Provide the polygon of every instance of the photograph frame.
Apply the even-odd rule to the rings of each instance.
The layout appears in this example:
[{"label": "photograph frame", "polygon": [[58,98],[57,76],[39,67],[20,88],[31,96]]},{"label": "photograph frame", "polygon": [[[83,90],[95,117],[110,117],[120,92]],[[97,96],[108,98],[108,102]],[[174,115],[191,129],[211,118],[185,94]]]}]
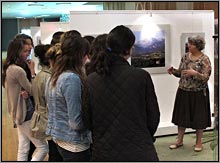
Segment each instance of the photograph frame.
[{"label": "photograph frame", "polygon": [[[164,58],[165,56],[164,66],[158,67],[140,67],[143,69],[147,71],[152,74],[160,74],[167,73],[167,69],[169,68],[171,60],[170,43],[170,25],[168,24],[156,24],[156,26],[157,26],[163,31],[164,31],[165,46],[164,53],[165,51]],[[135,34],[134,30],[139,29],[141,29],[143,25],[127,25],[127,27],[129,27],[133,32]],[[131,65],[132,66],[133,66],[132,63],[132,56],[131,57],[128,61]],[[136,36],[136,41],[138,41],[137,38]]]}]

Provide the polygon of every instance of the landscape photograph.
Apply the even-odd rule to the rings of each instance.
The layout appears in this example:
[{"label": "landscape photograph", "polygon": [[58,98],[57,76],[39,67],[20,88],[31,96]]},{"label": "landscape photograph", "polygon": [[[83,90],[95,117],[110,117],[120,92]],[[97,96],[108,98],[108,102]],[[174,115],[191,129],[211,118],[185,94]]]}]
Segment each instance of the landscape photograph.
[{"label": "landscape photograph", "polygon": [[131,60],[131,65],[135,67],[144,68],[163,67],[165,67],[165,42],[166,44],[165,35],[165,30],[159,28],[155,29],[147,30],[148,31],[140,30],[142,28],[138,27],[134,27],[134,26],[131,28],[134,34],[135,34],[136,40],[133,48]]}]

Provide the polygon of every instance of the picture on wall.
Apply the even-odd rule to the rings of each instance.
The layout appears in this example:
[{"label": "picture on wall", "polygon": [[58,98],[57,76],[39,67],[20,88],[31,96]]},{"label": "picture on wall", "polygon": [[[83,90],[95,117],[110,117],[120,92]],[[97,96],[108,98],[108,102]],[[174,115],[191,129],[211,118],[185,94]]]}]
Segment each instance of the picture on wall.
[{"label": "picture on wall", "polygon": [[[165,68],[168,63],[168,61],[170,57],[167,55],[171,55],[169,53],[169,25],[151,25],[147,24],[147,26],[141,25],[132,25],[128,26],[133,32],[136,38],[132,53],[131,61],[131,65],[135,67],[144,68]],[[158,71],[153,71],[158,73],[162,72],[160,70],[162,69],[158,69]]]},{"label": "picture on wall", "polygon": [[186,54],[188,51],[188,38],[191,36],[195,36],[199,35],[203,37],[205,40],[205,33],[201,33],[203,32],[199,33],[182,33],[181,36],[181,56],[185,56],[183,55]]},{"label": "picture on wall", "polygon": [[37,42],[37,46],[39,44],[43,44],[41,42],[41,37],[39,36],[36,37]]}]

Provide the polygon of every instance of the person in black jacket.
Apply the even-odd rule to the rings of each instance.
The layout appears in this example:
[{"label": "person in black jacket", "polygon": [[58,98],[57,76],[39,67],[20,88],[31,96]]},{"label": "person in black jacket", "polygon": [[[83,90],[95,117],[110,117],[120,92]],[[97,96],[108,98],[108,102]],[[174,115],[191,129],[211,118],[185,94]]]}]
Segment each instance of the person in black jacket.
[{"label": "person in black jacket", "polygon": [[87,95],[86,106],[84,112],[85,124],[91,129],[93,138],[92,155],[92,161],[159,161],[156,150],[154,146],[154,135],[158,127],[160,116],[159,108],[152,80],[150,74],[146,71],[142,69],[130,66],[127,60],[131,55],[133,46],[136,38],[130,29],[122,25],[120,25],[111,30],[107,38],[107,49],[99,53],[97,58],[94,62],[95,66],[95,72],[91,73],[86,80],[87,86]]}]

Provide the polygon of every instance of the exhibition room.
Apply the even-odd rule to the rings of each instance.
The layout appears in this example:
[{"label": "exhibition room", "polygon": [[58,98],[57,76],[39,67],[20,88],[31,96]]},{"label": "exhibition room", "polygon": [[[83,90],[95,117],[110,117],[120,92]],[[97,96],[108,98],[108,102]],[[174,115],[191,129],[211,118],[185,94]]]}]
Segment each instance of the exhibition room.
[{"label": "exhibition room", "polygon": [[[2,75],[5,67],[7,62],[11,64],[6,53],[11,51],[9,47],[16,36],[22,33],[29,36],[32,40],[33,45],[29,57],[34,63],[34,69],[35,75],[31,80],[32,83],[35,76],[42,71],[42,66],[38,58],[35,54],[35,47],[41,45],[50,45],[56,31],[60,31],[64,33],[73,30],[80,32],[82,39],[86,36],[92,36],[94,40],[99,36],[108,33],[106,46],[109,45],[108,40],[111,39],[110,34],[114,32],[115,27],[122,26],[133,33],[135,40],[130,50],[129,55],[125,62],[131,67],[137,69],[141,69],[148,72],[153,84],[159,110],[159,120],[155,131],[152,136],[155,149],[159,161],[219,161],[218,113],[219,101],[219,48],[218,37],[219,1],[201,1],[197,2],[183,1],[161,1],[111,2],[105,1],[73,2],[69,1],[55,2],[46,2],[42,1],[36,2],[21,2],[1,1],[2,8],[1,39],[2,44],[1,48],[2,52]],[[191,127],[191,124],[185,126],[181,124],[173,122],[174,108],[176,108],[177,92],[181,85],[180,76],[174,74],[169,71],[171,67],[179,70],[184,59],[190,51],[190,41],[196,36],[201,37],[204,42],[204,48],[201,48],[201,54],[206,56],[210,65],[210,72],[205,83],[208,92],[208,108],[210,108],[208,112],[210,124],[203,127]],[[14,128],[15,123],[13,121],[8,102],[10,97],[7,90],[7,84],[2,84],[2,148],[1,161],[18,161],[19,146],[19,128]],[[104,157],[98,161],[152,161],[150,160],[135,160],[135,157],[129,160],[125,158],[120,159]],[[198,137],[197,130],[202,130],[203,134],[201,139],[202,143],[198,149],[195,144]],[[184,127],[184,142],[172,144],[179,141],[180,131],[180,127]],[[95,152],[97,137],[94,136],[94,146],[91,142],[90,152],[92,157],[93,149]],[[111,137],[117,138],[117,135],[112,134],[116,129],[110,131],[110,127],[105,129]],[[122,95],[113,95],[116,91],[112,90],[112,98],[118,98],[123,99]],[[130,93],[136,86],[131,85],[126,89]],[[91,131],[91,139],[93,139],[93,131],[98,132],[94,126]],[[113,152],[115,146],[112,146],[111,156],[120,155]],[[42,161],[50,161],[48,153]],[[127,104],[121,104],[121,100],[119,105],[129,106],[130,101],[124,102]],[[121,123],[118,117],[112,123]],[[105,51],[112,52],[112,48],[107,47]],[[130,122],[132,126],[139,122],[139,118],[136,122]],[[111,104],[113,110],[118,104]],[[104,120],[99,126],[106,125]],[[107,145],[102,150],[106,150],[109,144],[105,142]],[[101,117],[108,120],[108,115]],[[93,73],[87,76],[89,80]],[[138,96],[142,93],[138,93],[132,96]],[[112,140],[111,138],[106,138],[105,141]],[[62,48],[64,41],[59,44]],[[51,68],[52,75],[56,74]],[[127,85],[132,82],[124,81]],[[189,80],[196,80],[196,76]],[[113,143],[119,142],[125,140],[118,140]],[[202,71],[200,76],[205,76]],[[116,113],[119,115],[122,109]],[[181,116],[185,116],[184,110]],[[201,112],[191,114],[202,114]],[[33,159],[36,152],[32,154]],[[127,126],[128,132],[131,129]],[[108,103],[112,103],[111,98]],[[201,105],[203,105],[203,100],[201,100]],[[185,105],[184,101],[180,105]],[[141,152],[138,148],[137,153]],[[126,150],[125,147],[120,150]],[[205,92],[203,96],[207,96]],[[101,96],[98,100],[102,100]]]}]

